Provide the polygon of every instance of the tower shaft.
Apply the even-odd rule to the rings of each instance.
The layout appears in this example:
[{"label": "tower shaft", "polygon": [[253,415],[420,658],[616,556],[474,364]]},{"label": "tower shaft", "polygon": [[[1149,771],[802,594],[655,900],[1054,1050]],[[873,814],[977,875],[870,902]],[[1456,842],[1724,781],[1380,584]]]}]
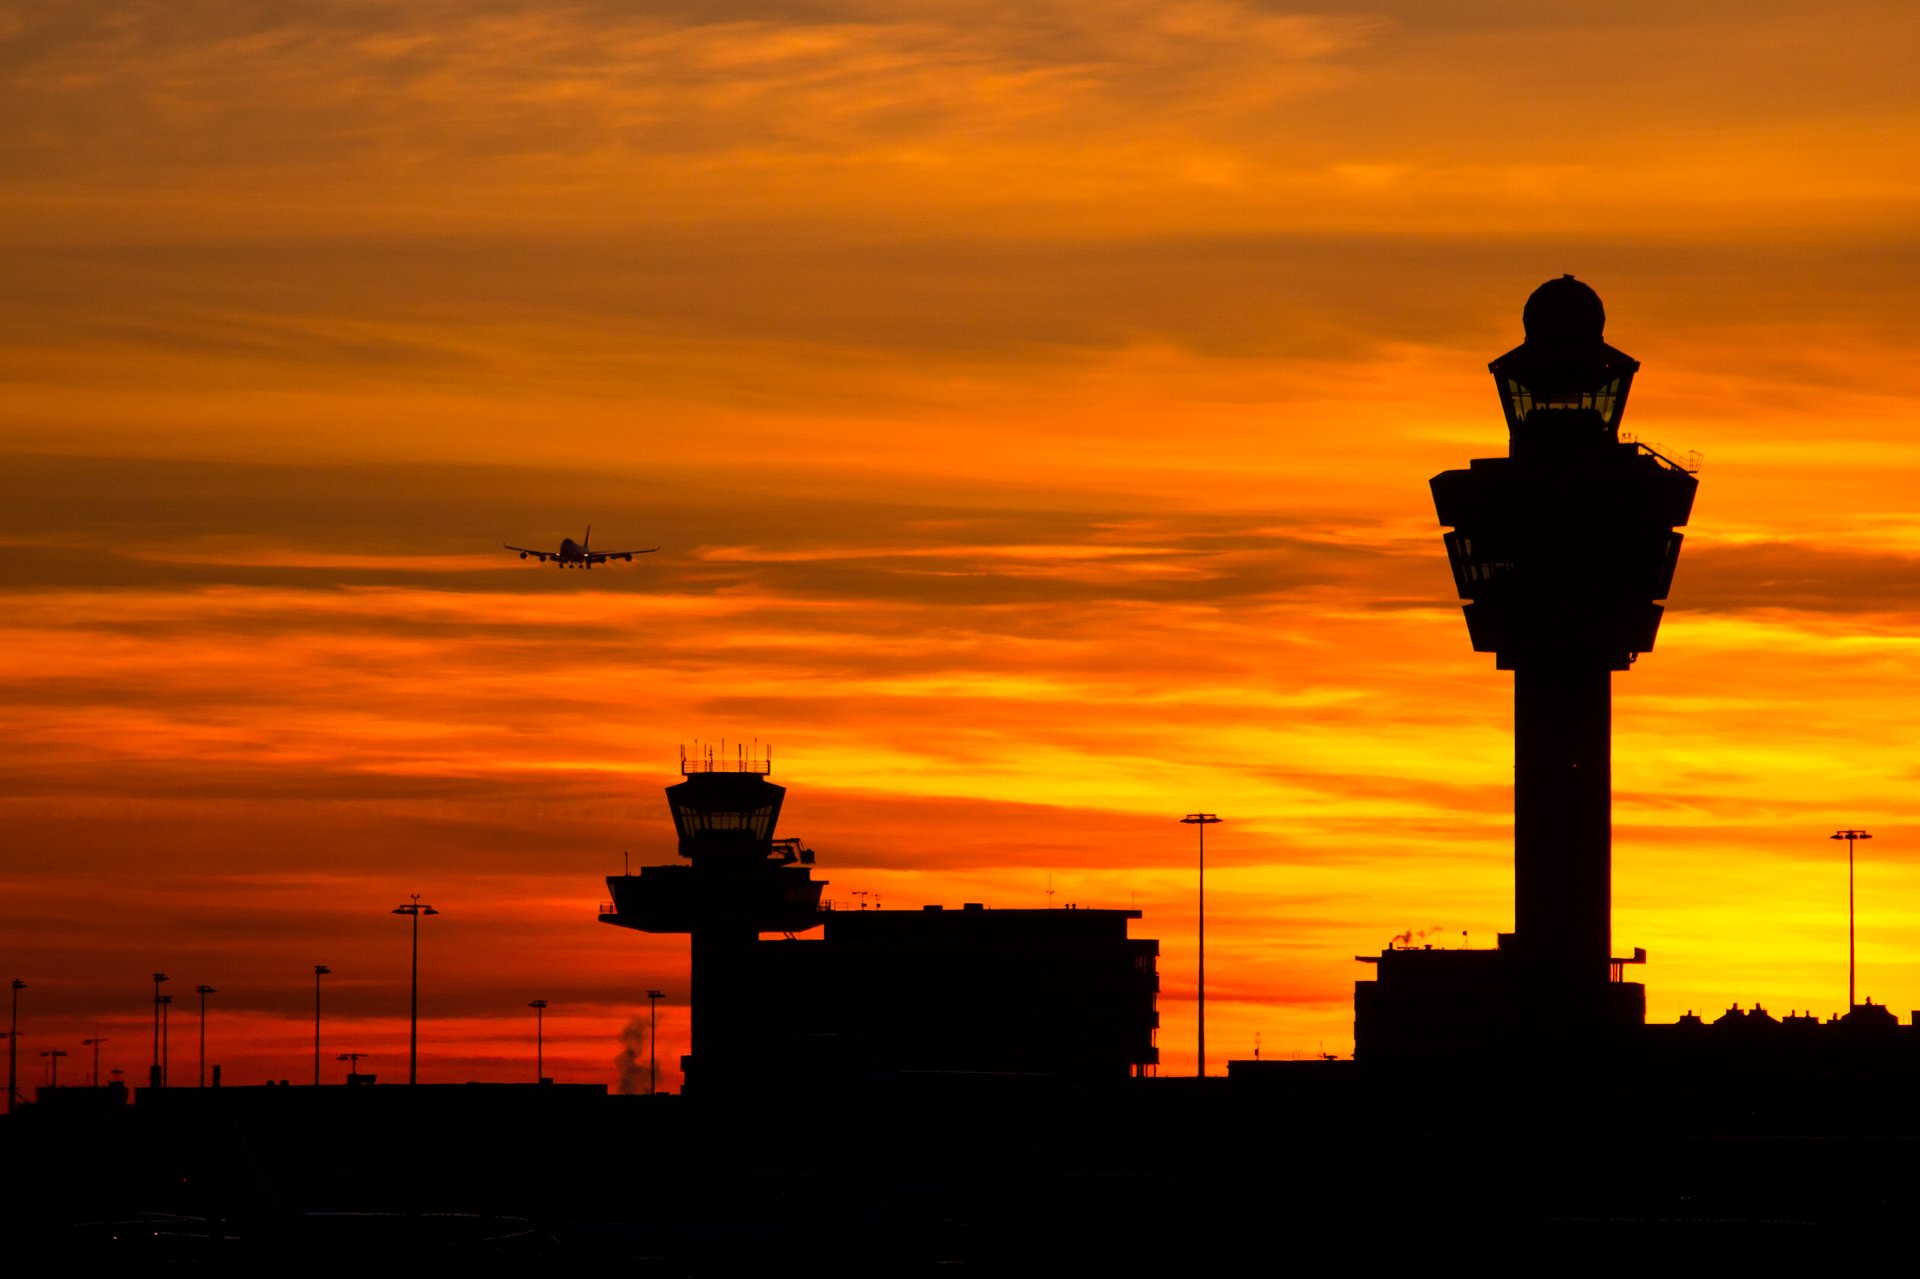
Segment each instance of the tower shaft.
[{"label": "tower shaft", "polygon": [[1568,993],[1607,981],[1610,954],[1611,824],[1611,671],[1600,663],[1538,660],[1517,666],[1514,675],[1515,741],[1514,794],[1516,942],[1528,966],[1550,985]]}]

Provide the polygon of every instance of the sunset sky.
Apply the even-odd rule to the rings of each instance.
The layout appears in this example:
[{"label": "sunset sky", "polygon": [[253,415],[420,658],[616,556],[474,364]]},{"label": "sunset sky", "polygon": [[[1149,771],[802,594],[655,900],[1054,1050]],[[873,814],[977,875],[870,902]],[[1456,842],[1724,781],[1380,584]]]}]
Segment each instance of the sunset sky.
[{"label": "sunset sky", "polygon": [[[1920,362],[1920,10],[1908,3],[1368,3],[586,0],[67,0],[0,4],[0,593],[0,978],[21,977],[22,1083],[53,1047],[145,1079],[154,969],[173,975],[173,1078],[193,1075],[193,985],[210,983],[209,1054],[236,1084],[311,1074],[312,965],[328,964],[325,1062],[353,1049],[385,1080],[405,1075],[408,893],[444,912],[422,924],[423,1079],[532,1078],[532,998],[548,998],[548,1074],[616,1085],[650,986],[662,987],[661,1063],[685,1050],[686,941],[599,926],[604,875],[674,855],[664,800],[683,743],[770,742],[787,812],[840,902],[947,903],[1137,905],[1161,946],[1163,1074],[1194,1069],[1194,809],[1209,811],[1208,1022],[1211,1059],[1350,1051],[1353,961],[1406,930],[1487,946],[1511,921],[1511,678],[1468,647],[1426,481],[1506,446],[1486,362],[1516,344],[1528,291],[1571,271],[1605,298],[1609,341],[1643,361],[1626,428],[1702,462],[1700,493],[1658,648],[1615,682],[1615,950],[1644,946],[1651,1018],[1744,1004],[1840,1012],[1847,983],[1844,825],[1872,830],[1859,862],[1860,991],[1906,1015],[1920,1004]],[[499,544],[552,545],[592,524],[595,546],[663,549],[587,575],[519,562]]]}]

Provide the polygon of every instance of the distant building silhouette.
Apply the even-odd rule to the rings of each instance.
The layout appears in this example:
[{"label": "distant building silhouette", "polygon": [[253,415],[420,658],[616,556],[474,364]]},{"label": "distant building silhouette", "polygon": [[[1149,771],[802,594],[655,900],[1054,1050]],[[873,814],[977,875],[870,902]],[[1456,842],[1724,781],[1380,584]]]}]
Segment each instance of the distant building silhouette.
[{"label": "distant building silhouette", "polygon": [[[647,931],[691,934],[692,1044],[683,1066],[688,1091],[929,1072],[1035,1073],[1094,1080],[1123,1078],[1156,1064],[1157,942],[1127,937],[1137,910],[991,910],[972,902],[957,910],[834,910],[820,898],[826,882],[812,877],[813,852],[796,839],[775,838],[784,789],[767,780],[771,760],[682,757],[682,781],[666,789],[686,865],[651,866],[606,880],[613,899],[601,922]],[[820,941],[796,938],[822,926]]]}]

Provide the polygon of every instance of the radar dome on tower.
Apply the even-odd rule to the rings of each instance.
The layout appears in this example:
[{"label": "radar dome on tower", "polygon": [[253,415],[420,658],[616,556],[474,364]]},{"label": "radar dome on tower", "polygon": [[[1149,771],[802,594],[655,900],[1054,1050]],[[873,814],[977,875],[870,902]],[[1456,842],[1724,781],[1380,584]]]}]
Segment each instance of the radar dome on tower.
[{"label": "radar dome on tower", "polygon": [[1540,285],[1528,298],[1523,311],[1523,324],[1527,343],[1575,344],[1601,342],[1606,317],[1601,299],[1593,289],[1569,273]]}]

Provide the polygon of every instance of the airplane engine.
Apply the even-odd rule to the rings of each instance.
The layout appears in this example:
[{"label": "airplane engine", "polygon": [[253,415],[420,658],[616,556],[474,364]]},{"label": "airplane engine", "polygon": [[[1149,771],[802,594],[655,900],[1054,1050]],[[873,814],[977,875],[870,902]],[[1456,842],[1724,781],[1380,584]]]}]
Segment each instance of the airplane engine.
[{"label": "airplane engine", "polygon": [[522,552],[518,555],[520,559],[524,560],[528,558],[527,552]]}]

